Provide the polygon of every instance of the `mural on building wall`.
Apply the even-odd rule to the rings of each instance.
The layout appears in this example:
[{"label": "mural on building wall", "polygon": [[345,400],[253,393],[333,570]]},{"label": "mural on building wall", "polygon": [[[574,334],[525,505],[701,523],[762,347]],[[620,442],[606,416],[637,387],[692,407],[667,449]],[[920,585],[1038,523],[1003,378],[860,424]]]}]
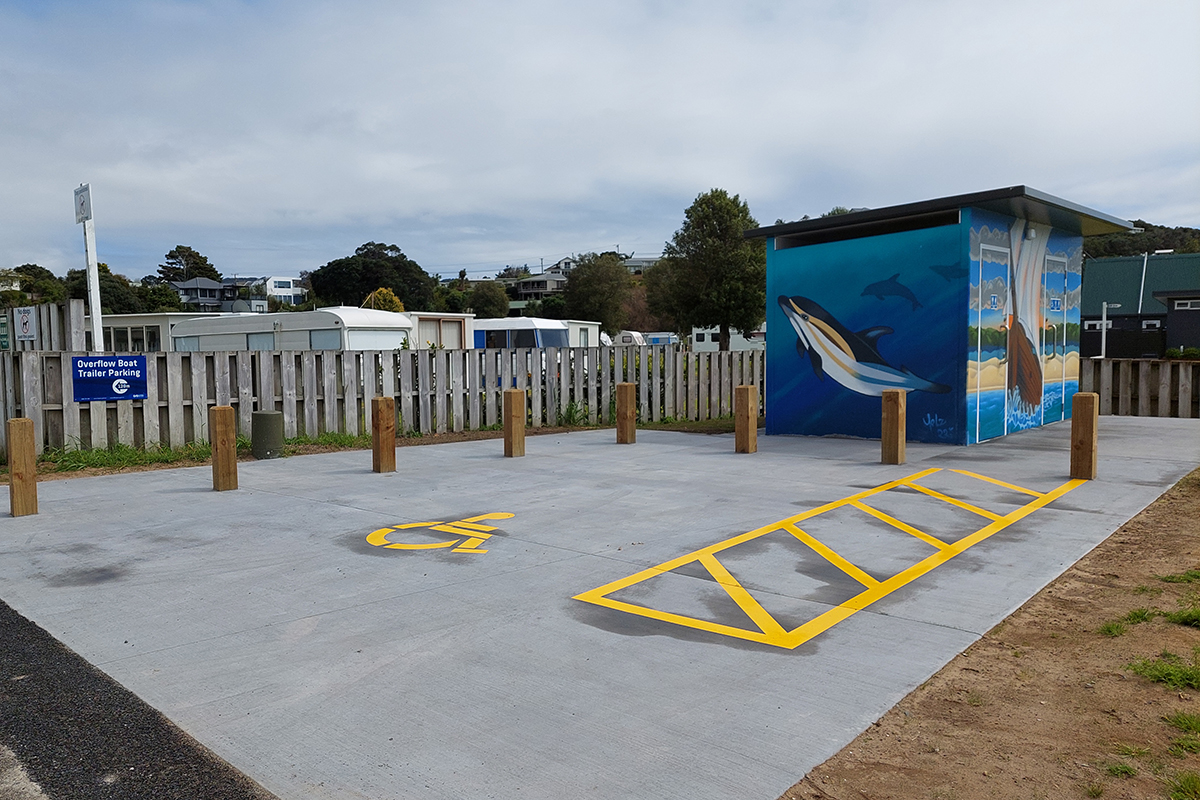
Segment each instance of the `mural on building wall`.
[{"label": "mural on building wall", "polygon": [[1082,240],[1036,223],[972,209],[970,231],[969,301],[967,383],[967,441],[976,442],[1069,417],[1067,401],[1078,388],[1079,283]]},{"label": "mural on building wall", "polygon": [[966,304],[966,271],[961,265],[962,235],[957,225],[780,250],[769,253],[768,286],[768,327],[788,334],[768,339],[767,368],[768,433],[842,434],[876,438],[880,435],[880,394],[888,388],[908,389],[907,412],[910,439],[929,442],[965,442],[961,368],[966,356],[960,309]]}]

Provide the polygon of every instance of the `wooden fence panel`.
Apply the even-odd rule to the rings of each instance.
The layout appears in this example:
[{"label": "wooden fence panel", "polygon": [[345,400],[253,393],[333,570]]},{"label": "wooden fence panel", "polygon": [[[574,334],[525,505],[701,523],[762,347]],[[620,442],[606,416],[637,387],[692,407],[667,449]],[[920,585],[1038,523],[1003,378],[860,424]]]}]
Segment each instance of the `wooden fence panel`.
[{"label": "wooden fence panel", "polygon": [[415,353],[417,364],[417,411],[419,419],[419,429],[421,433],[428,434],[433,432],[432,423],[432,412],[431,381],[432,377],[431,356],[429,350],[420,350]]},{"label": "wooden fence panel", "polygon": [[358,378],[357,353],[346,351],[341,354],[341,382],[343,403],[341,424],[343,432],[353,436],[359,435]]},{"label": "wooden fence panel", "polygon": [[410,433],[417,430],[413,404],[414,394],[414,386],[415,352],[410,350],[402,350],[397,353],[397,373],[400,395],[401,430],[405,433]]},{"label": "wooden fence panel", "polygon": [[1168,361],[1158,362],[1158,388],[1157,417],[1171,417],[1172,381],[1173,364]]},{"label": "wooden fence panel", "polygon": [[[143,416],[142,420],[143,430],[143,442],[145,447],[160,446],[162,442],[160,426],[160,417],[159,386],[161,367],[164,362],[158,354],[147,354],[146,366],[147,370],[147,398],[142,402]],[[76,410],[72,413],[75,436],[78,437],[78,404],[71,403]]]},{"label": "wooden fence panel", "polygon": [[[182,446],[185,442],[183,382],[183,358],[181,353],[173,352],[166,355],[167,384],[168,445],[173,449]],[[93,447],[97,447],[95,443],[96,427],[93,420]],[[243,432],[249,434],[249,419]],[[92,404],[94,414],[96,404]]]},{"label": "wooden fence panel", "polygon": [[1192,400],[1193,372],[1194,364],[1190,362],[1180,362],[1179,367],[1178,416],[1182,418],[1192,418]]},{"label": "wooden fence panel", "polygon": [[331,433],[340,432],[338,400],[338,367],[337,360],[339,352],[328,350],[320,352],[320,362],[322,393],[322,397],[324,404],[324,419],[325,431]]},{"label": "wooden fence panel", "polygon": [[444,433],[448,430],[447,421],[448,414],[447,410],[448,388],[449,379],[448,372],[448,353],[443,350],[432,351],[433,378],[433,388],[435,392],[435,416],[437,433]]},{"label": "wooden fence panel", "polygon": [[[74,400],[73,381],[73,367],[70,354],[64,353],[62,357],[62,367],[60,376],[61,384],[63,427],[63,448],[71,450],[80,448],[80,405]],[[147,393],[149,398],[150,386],[152,377],[149,373],[152,364],[155,360],[152,355],[147,358]],[[157,437],[151,438],[143,433],[143,441],[157,443]],[[154,386],[156,398],[158,386]],[[157,427],[157,416],[154,416],[155,422]],[[0,427],[5,424],[0,419]]]},{"label": "wooden fence panel", "polygon": [[190,353],[191,399],[191,409],[193,441],[207,441],[207,371],[206,366],[207,356],[203,353]]},{"label": "wooden fence panel", "polygon": [[299,434],[297,377],[296,362],[297,353],[293,351],[281,351],[279,358],[279,366],[280,384],[285,438],[295,438]]}]

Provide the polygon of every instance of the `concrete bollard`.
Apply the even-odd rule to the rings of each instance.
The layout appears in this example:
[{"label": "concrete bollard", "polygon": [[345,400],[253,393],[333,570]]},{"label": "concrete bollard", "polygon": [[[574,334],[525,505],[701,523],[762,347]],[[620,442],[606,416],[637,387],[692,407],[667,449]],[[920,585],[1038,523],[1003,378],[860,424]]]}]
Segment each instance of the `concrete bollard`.
[{"label": "concrete bollard", "polygon": [[636,440],[636,411],[635,384],[630,382],[625,382],[616,384],[616,406],[617,444],[633,444]]},{"label": "concrete bollard", "polygon": [[1098,425],[1099,394],[1083,392],[1074,394],[1072,402],[1070,471],[1071,479],[1095,480],[1097,473]]},{"label": "concrete bollard", "polygon": [[881,464],[900,465],[906,462],[906,392],[902,390],[884,390],[882,396]]},{"label": "concrete bollard", "polygon": [[10,512],[13,517],[38,514],[35,433],[33,420],[26,418],[12,418],[7,421],[7,455],[10,477]]},{"label": "concrete bollard", "polygon": [[210,406],[208,420],[210,441],[212,453],[212,475],[214,491],[238,490],[237,454],[236,449],[236,418],[234,409],[229,406]]},{"label": "concrete bollard", "polygon": [[503,397],[504,457],[523,457],[525,453],[525,391],[520,389],[505,389]]},{"label": "concrete bollard", "polygon": [[753,453],[757,451],[758,393],[756,385],[740,385],[735,388],[735,453]]},{"label": "concrete bollard", "polygon": [[393,397],[378,396],[372,399],[372,471],[378,473],[390,473],[396,471],[396,425],[395,402]]}]

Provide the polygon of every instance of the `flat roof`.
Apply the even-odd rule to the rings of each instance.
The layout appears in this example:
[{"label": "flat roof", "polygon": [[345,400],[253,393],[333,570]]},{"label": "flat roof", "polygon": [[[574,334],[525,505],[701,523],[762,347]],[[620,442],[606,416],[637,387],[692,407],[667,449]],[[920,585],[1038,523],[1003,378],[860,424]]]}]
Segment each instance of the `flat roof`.
[{"label": "flat roof", "polygon": [[876,235],[870,228],[881,227],[878,233],[888,233],[886,224],[909,218],[927,217],[968,207],[974,207],[1053,226],[1058,229],[1087,236],[1129,231],[1134,227],[1132,223],[1022,185],[874,209],[866,209],[843,214],[757,228],[746,232],[745,238],[769,238],[837,231],[852,239],[855,227],[864,229],[857,235]]}]

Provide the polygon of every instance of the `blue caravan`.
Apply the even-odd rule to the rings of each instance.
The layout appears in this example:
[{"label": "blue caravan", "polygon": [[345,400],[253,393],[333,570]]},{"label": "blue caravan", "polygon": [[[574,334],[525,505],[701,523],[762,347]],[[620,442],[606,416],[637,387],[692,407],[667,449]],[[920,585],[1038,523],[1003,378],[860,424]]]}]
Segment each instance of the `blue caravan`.
[{"label": "blue caravan", "polygon": [[474,326],[474,347],[479,348],[524,348],[569,347],[569,327],[566,321],[529,317],[506,317],[491,319],[476,319]]}]

